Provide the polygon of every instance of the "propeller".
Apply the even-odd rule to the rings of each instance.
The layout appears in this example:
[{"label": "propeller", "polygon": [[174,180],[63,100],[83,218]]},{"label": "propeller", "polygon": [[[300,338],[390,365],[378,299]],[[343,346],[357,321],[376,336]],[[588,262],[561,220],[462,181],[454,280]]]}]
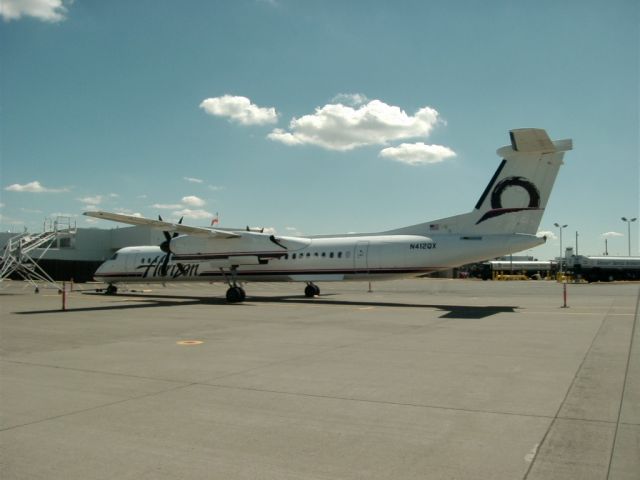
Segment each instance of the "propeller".
[{"label": "propeller", "polygon": [[[168,265],[170,258],[171,254],[170,245],[171,240],[179,235],[178,231],[171,234],[171,233],[167,231],[162,231],[165,237],[165,241],[160,244],[160,249],[166,253],[160,270],[162,276],[167,276]],[[184,275],[186,271],[185,267],[181,264],[177,262],[177,266],[180,272]],[[177,224],[182,223],[184,217],[181,217]],[[158,220],[163,221],[162,217],[158,214]]]}]

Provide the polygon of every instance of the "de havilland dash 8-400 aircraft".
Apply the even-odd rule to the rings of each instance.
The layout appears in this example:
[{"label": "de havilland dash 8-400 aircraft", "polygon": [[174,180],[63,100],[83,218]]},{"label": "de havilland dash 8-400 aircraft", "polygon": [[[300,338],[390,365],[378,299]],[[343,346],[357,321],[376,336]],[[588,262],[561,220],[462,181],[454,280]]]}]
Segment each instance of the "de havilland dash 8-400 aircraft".
[{"label": "de havilland dash 8-400 aircraft", "polygon": [[121,214],[98,211],[84,212],[87,216],[135,225],[142,225],[162,230],[166,239],[160,246],[123,247],[100,266],[93,277],[108,284],[106,292],[115,294],[119,283],[142,283],[180,281],[223,281],[229,286],[225,296],[230,303],[242,302],[245,298],[244,282],[306,282],[305,295],[312,298],[320,293],[317,282],[352,280],[363,281],[418,276],[531,248],[544,243],[547,239],[536,235],[545,208],[565,152],[572,149],[572,140],[551,141],[544,129],[526,129],[510,130],[511,144],[498,149],[497,154],[503,159],[472,212],[376,233],[327,235],[304,237],[280,236],[247,229],[231,229],[196,227]]}]

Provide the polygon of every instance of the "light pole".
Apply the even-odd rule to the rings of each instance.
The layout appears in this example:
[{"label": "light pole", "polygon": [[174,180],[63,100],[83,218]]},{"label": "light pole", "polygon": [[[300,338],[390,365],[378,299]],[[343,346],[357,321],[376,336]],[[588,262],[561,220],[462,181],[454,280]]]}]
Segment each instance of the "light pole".
[{"label": "light pole", "polygon": [[622,221],[626,222],[628,226],[628,256],[631,256],[631,232],[630,227],[631,223],[636,221],[638,219],[636,218],[627,219],[626,217],[621,217]]},{"label": "light pole", "polygon": [[559,262],[560,266],[560,272],[564,271],[563,270],[563,260],[562,239],[562,230],[568,226],[567,224],[563,225],[561,225],[558,223],[554,223],[554,224],[558,229],[559,227],[560,250]]}]

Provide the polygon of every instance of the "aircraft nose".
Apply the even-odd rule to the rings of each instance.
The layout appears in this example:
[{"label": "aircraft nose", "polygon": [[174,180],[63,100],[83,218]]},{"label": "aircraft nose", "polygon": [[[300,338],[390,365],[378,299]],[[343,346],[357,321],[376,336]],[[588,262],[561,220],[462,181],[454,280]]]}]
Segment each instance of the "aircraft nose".
[{"label": "aircraft nose", "polygon": [[106,269],[105,266],[107,265],[108,261],[105,261],[99,265],[94,274],[94,276],[99,276],[104,273],[105,269]]}]

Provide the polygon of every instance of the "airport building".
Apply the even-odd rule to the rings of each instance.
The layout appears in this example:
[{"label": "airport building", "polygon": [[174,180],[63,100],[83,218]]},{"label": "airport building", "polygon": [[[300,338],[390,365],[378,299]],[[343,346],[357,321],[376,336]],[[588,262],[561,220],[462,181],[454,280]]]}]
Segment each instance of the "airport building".
[{"label": "airport building", "polygon": [[[42,233],[37,234],[4,232],[0,232],[0,249],[5,257],[9,253],[6,250],[8,245],[13,245],[14,250],[22,250],[38,263],[53,279],[59,281],[73,279],[76,283],[89,281],[100,264],[113,255],[118,249],[129,246],[150,245],[158,245],[165,239],[162,232],[146,227],[138,226],[122,227],[110,229],[92,228],[76,228],[75,223],[67,217],[59,217],[52,221],[46,221]],[[24,245],[32,245],[36,247],[26,252]],[[42,240],[36,244],[32,239]],[[18,246],[21,241],[24,246]]]}]

